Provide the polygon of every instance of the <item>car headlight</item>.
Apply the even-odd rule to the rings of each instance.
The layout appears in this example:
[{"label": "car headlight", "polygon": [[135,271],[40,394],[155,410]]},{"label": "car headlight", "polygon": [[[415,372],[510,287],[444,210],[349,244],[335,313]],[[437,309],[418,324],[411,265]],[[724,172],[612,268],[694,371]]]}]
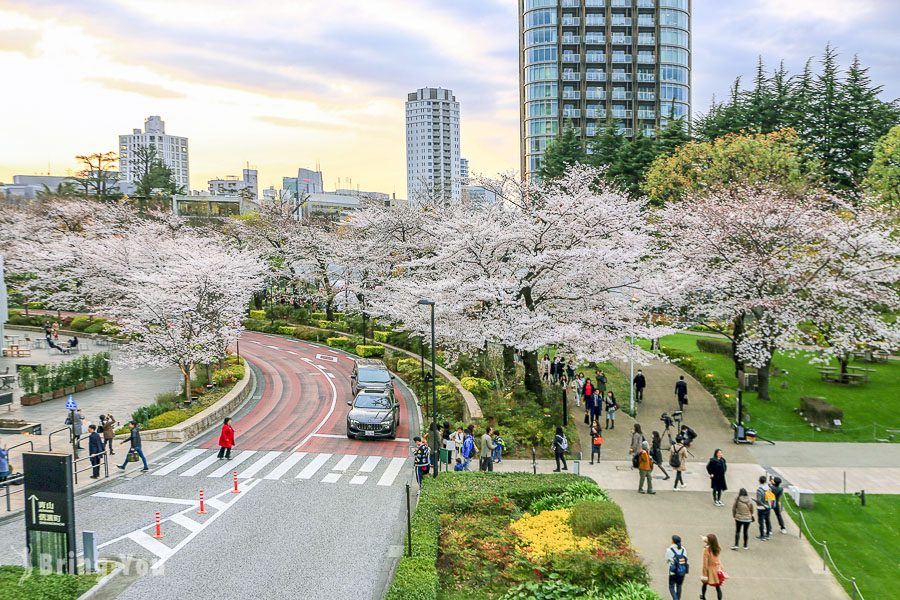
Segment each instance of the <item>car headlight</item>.
[{"label": "car headlight", "polygon": [[349,422],[351,426],[351,427],[358,428],[359,428],[359,422],[355,420],[350,420]]}]

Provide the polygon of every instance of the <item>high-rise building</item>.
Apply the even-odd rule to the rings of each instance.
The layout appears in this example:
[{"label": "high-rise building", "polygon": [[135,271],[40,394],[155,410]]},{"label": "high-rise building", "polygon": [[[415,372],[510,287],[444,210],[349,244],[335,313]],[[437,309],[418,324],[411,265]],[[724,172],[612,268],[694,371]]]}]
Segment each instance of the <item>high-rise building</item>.
[{"label": "high-rise building", "polygon": [[427,197],[442,197],[445,202],[460,200],[461,189],[460,174],[460,109],[452,90],[437,88],[422,88],[408,95],[406,106],[407,190],[409,201]]},{"label": "high-rise building", "polygon": [[460,158],[460,178],[464,187],[468,183],[469,173],[469,163],[468,159],[464,158]]},{"label": "high-rise building", "polygon": [[521,170],[527,177],[536,172],[548,143],[569,122],[587,143],[609,122],[625,136],[632,137],[638,129],[643,135],[654,136],[672,116],[689,120],[691,108],[691,0],[519,0]]},{"label": "high-rise building", "polygon": [[119,191],[130,195],[134,192],[140,177],[140,167],[134,155],[141,146],[152,146],[156,148],[157,157],[172,170],[176,184],[185,190],[189,190],[189,165],[188,138],[165,134],[165,125],[160,116],[149,116],[145,121],[144,130],[134,129],[132,134],[119,135],[119,158],[120,166]]}]

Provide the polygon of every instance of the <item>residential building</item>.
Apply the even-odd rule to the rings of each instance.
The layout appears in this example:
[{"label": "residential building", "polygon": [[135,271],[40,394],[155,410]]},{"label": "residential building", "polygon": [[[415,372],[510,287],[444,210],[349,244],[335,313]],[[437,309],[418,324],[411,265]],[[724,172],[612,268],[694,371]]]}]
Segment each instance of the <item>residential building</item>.
[{"label": "residential building", "polygon": [[672,116],[689,121],[691,112],[691,0],[519,0],[520,153],[522,173],[529,177],[537,171],[547,145],[568,122],[587,143],[609,122],[628,138],[638,131],[647,136],[654,136]]},{"label": "residential building", "polygon": [[119,190],[126,194],[133,194],[140,179],[140,166],[134,155],[140,147],[151,146],[155,147],[159,159],[172,170],[176,185],[185,190],[189,190],[189,159],[188,138],[166,134],[165,125],[160,116],[148,116],[144,124],[144,130],[134,129],[132,134],[119,135],[119,157],[120,169]]},{"label": "residential building", "polygon": [[299,192],[300,197],[309,194],[324,193],[324,182],[322,170],[312,170],[303,168],[299,168],[297,177],[283,177],[282,182],[282,189],[291,193],[291,197],[295,198]]},{"label": "residential building", "polygon": [[494,191],[479,185],[464,185],[462,189],[462,201],[473,206],[488,204],[493,204],[497,202],[497,195]]},{"label": "residential building", "polygon": [[423,88],[408,94],[406,105],[407,193],[411,202],[424,197],[441,197],[446,202],[459,202],[461,193],[460,170],[460,106],[451,90],[440,88]]},{"label": "residential building", "polygon": [[468,159],[464,158],[460,158],[460,179],[463,186],[468,182],[469,176],[469,164]]},{"label": "residential building", "polygon": [[254,200],[258,199],[258,174],[256,169],[251,169],[247,168],[243,170],[241,180],[234,176],[227,176],[223,179],[214,179],[208,181],[208,191],[214,195],[242,195]]}]

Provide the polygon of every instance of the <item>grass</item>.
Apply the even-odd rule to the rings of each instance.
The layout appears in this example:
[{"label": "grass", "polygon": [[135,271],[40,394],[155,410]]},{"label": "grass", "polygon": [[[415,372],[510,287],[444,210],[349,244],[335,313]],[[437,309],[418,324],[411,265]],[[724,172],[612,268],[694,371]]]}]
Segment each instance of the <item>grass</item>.
[{"label": "grass", "polygon": [[28,572],[22,566],[2,565],[0,569],[0,600],[16,600],[26,598],[33,600],[73,600],[79,597],[96,584],[99,578],[97,574],[75,576],[56,574],[42,574],[36,570]]},{"label": "grass", "polygon": [[[777,353],[772,365],[785,372],[770,380],[770,401],[760,401],[755,392],[744,392],[744,411],[751,416],[747,424],[757,429],[762,436],[776,440],[797,441],[872,442],[889,437],[885,429],[900,429],[900,416],[895,399],[900,398],[900,362],[877,363],[853,362],[857,365],[875,369],[868,384],[853,386],[822,382],[818,370],[821,365],[809,363],[810,353],[806,352]],[[660,339],[663,346],[690,353],[702,367],[736,389],[737,385],[732,361],[724,355],[701,352],[696,347],[697,335],[676,334]],[[820,396],[844,411],[843,428],[839,431],[817,431],[796,414],[800,396]]]},{"label": "grass", "polygon": [[[866,599],[888,598],[897,597],[897,558],[900,554],[900,495],[866,495],[867,506],[862,507],[859,499],[853,496],[838,494],[816,494],[815,499],[815,508],[802,512],[812,534],[817,540],[827,542],[828,550],[838,569],[848,578],[855,578],[860,591]],[[837,579],[852,597],[851,584],[835,572]],[[820,556],[823,552],[821,545],[812,543]]]}]

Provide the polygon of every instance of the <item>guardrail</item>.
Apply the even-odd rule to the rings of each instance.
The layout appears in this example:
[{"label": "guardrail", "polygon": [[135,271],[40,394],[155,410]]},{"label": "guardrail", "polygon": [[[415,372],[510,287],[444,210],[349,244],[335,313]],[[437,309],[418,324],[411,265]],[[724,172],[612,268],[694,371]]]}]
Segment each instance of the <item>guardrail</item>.
[{"label": "guardrail", "polygon": [[8,453],[12,451],[12,450],[21,446],[28,445],[30,446],[30,449],[33,453],[34,449],[34,445],[33,441],[29,440],[29,441],[22,442],[20,443],[7,448]]},{"label": "guardrail", "polygon": [[52,451],[52,437],[53,435],[61,432],[66,431],[70,432],[69,439],[71,442],[71,428],[68,426],[64,427],[49,433],[48,436],[48,441],[49,451],[53,452]]},{"label": "guardrail", "polygon": [[24,488],[21,488],[10,493],[10,485],[23,480],[25,475],[19,475],[14,477],[6,479],[6,480],[0,483],[5,489],[6,507],[6,511],[9,512],[11,511],[11,495],[17,493],[24,493]]},{"label": "guardrail", "polygon": [[81,469],[77,466],[79,462],[89,461],[92,458],[102,456],[103,458],[104,477],[109,478],[108,461],[108,456],[105,450],[99,453],[93,454],[73,461],[73,470],[74,482],[78,484],[78,473],[101,466],[99,464],[95,465],[91,463],[87,466]]}]

